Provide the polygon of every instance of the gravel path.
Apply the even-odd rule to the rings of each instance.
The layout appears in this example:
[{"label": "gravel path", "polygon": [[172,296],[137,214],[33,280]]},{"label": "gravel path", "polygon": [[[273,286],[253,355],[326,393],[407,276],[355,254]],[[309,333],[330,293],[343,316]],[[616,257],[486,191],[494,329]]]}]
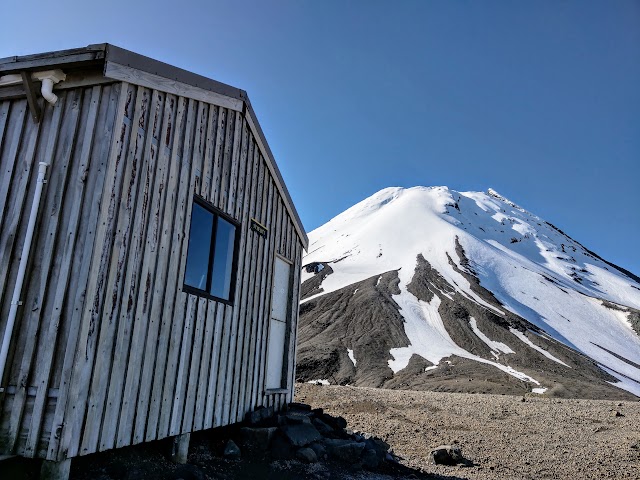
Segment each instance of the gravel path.
[{"label": "gravel path", "polygon": [[[345,417],[350,428],[379,436],[387,441],[408,466],[453,479],[640,479],[640,402],[566,399],[547,398],[532,394],[525,397],[511,396],[390,390],[341,386],[323,386],[297,384],[295,400],[323,408],[328,413]],[[434,447],[455,442],[459,444],[465,457],[475,463],[470,467],[453,467],[437,466],[430,463],[429,452]]]}]

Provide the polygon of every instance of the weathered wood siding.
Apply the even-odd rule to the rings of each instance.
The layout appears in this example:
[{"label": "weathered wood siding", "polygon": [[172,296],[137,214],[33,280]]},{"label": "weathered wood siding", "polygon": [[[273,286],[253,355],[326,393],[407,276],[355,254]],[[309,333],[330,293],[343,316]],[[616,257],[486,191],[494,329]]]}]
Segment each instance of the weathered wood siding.
[{"label": "weathered wood siding", "polygon": [[[122,82],[64,91],[56,108],[45,107],[43,121],[36,125],[29,116],[26,98],[0,103],[0,219],[0,293],[1,329],[7,315],[32,194],[37,162],[53,158],[43,196],[32,255],[8,363],[8,389],[3,398],[0,422],[1,451],[56,460],[237,422],[258,405],[280,407],[291,398],[302,245],[269,169],[252,124],[241,111]],[[193,195],[200,195],[242,224],[234,305],[228,305],[182,292]],[[269,394],[264,391],[267,342],[274,258],[277,253],[292,261],[294,276],[290,308],[292,318],[288,349],[288,392]],[[267,239],[249,229],[252,217],[268,228]]]}]

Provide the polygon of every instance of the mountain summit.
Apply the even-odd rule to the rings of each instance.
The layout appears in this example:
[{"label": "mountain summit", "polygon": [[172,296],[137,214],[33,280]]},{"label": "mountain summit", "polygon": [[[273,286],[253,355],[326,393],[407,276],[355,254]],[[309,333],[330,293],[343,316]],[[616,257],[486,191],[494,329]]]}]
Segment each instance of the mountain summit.
[{"label": "mountain summit", "polygon": [[601,398],[634,398],[640,395],[640,278],[595,254],[554,226],[490,189],[484,192],[457,192],[445,187],[391,188],[379,191],[310,233],[309,251],[304,260],[297,371],[299,380],[391,388],[519,394],[530,392],[562,397]]}]

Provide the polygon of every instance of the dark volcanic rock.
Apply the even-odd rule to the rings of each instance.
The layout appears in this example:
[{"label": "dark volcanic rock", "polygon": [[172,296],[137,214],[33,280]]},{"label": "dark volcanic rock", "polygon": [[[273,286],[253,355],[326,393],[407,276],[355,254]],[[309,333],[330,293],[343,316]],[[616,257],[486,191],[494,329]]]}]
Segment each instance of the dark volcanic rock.
[{"label": "dark volcanic rock", "polygon": [[370,448],[365,448],[361,458],[362,460],[363,467],[367,469],[372,470],[376,468],[380,465],[381,459],[376,453],[376,451]]},{"label": "dark volcanic rock", "polygon": [[327,453],[326,449],[322,443],[318,442],[314,442],[309,445],[309,449],[310,448],[315,452],[318,459],[325,459],[327,454]]},{"label": "dark volcanic rock", "polygon": [[235,460],[241,458],[241,452],[239,448],[233,440],[228,440],[223,453],[224,457],[228,459]]},{"label": "dark volcanic rock", "polygon": [[300,448],[296,453],[296,458],[306,463],[314,463],[318,461],[317,455],[313,449],[309,448]]},{"label": "dark volcanic rock", "polygon": [[287,405],[287,409],[290,411],[307,412],[311,412],[312,410],[310,405],[302,403],[296,402],[292,402]]},{"label": "dark volcanic rock", "polygon": [[240,444],[244,450],[245,448],[255,452],[266,451],[269,447],[277,428],[276,427],[256,428],[242,427],[240,430]]},{"label": "dark volcanic rock", "polygon": [[359,442],[349,439],[325,439],[324,444],[327,449],[328,454],[335,459],[345,462],[352,462],[360,457],[365,448],[365,443]]},{"label": "dark volcanic rock", "polygon": [[460,447],[456,445],[453,446],[449,445],[444,445],[435,448],[431,452],[432,459],[435,464],[450,465],[456,465],[465,462],[465,460],[462,454]]},{"label": "dark volcanic rock", "polygon": [[260,407],[255,410],[246,414],[245,421],[251,425],[257,425],[274,416],[274,411],[272,407]]},{"label": "dark volcanic rock", "polygon": [[313,442],[321,439],[323,437],[313,425],[304,423],[288,425],[283,425],[280,429],[290,443],[294,446],[300,447],[308,445]]},{"label": "dark volcanic rock", "polygon": [[287,425],[300,424],[304,423],[307,424],[311,424],[311,420],[309,416],[296,412],[293,412],[278,416],[278,425]]},{"label": "dark volcanic rock", "polygon": [[309,273],[313,272],[316,274],[312,278],[304,282],[301,289],[301,299],[303,299],[322,292],[323,290],[320,286],[325,278],[329,275],[333,273],[333,269],[326,263],[315,262],[302,267]]},{"label": "dark volcanic rock", "polygon": [[[410,345],[403,326],[404,321],[392,296],[399,293],[397,271],[392,271],[375,276],[336,292],[330,293],[301,305],[298,335],[298,346],[296,375],[299,380],[306,381],[321,379],[328,380],[333,384],[348,384],[379,387],[394,374],[388,365],[390,348]],[[357,370],[348,355],[347,349],[353,350],[357,363]]]},{"label": "dark volcanic rock", "polygon": [[273,459],[278,460],[286,460],[294,458],[296,450],[295,448],[281,432],[277,432],[272,441],[271,446],[271,455]]}]

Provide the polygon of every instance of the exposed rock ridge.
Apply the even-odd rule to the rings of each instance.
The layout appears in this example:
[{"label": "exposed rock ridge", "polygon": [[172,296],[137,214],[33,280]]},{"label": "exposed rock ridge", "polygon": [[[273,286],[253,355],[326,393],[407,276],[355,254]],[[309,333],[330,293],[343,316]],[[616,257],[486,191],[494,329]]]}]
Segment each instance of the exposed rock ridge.
[{"label": "exposed rock ridge", "polygon": [[[394,375],[388,364],[390,348],[406,347],[409,343],[403,328],[404,320],[393,297],[399,293],[397,271],[390,271],[301,304],[297,374],[298,381],[327,380],[333,384],[351,384],[359,386],[476,393],[522,394],[531,391],[532,386],[489,365],[454,355],[441,361],[437,367],[421,356],[414,354],[405,368]],[[508,345],[516,354],[501,354],[497,361],[524,373],[550,387],[547,394],[560,397],[629,399],[635,396],[609,385],[616,380],[584,355],[548,337],[537,327],[525,319],[508,311],[502,316],[460,293],[439,274],[422,255],[418,255],[414,274],[406,289],[419,300],[429,303],[436,294],[441,302],[438,311],[447,332],[457,345],[471,353],[487,360],[496,361],[495,353],[472,329],[469,319],[474,318],[477,328],[490,339]],[[502,306],[489,291],[483,288],[470,266],[461,245],[457,242],[460,268],[455,267],[470,283],[474,292],[486,302],[498,308]],[[509,329],[520,331],[534,344],[567,365],[562,365],[523,343]],[[352,349],[358,362],[356,368],[347,354]]]}]

